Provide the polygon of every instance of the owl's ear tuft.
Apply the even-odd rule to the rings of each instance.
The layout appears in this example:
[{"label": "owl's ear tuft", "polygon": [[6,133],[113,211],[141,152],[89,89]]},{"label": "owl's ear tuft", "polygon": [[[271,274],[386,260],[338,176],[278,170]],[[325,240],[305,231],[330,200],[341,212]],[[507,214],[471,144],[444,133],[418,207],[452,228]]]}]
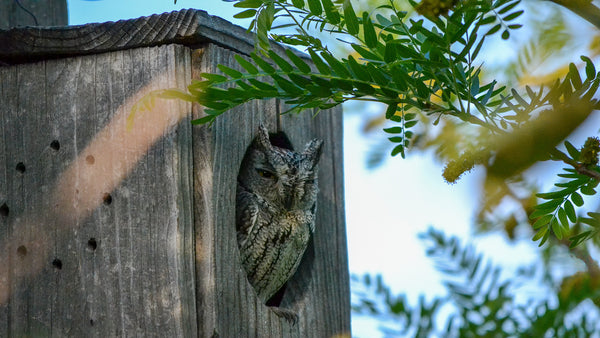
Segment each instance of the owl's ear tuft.
[{"label": "owl's ear tuft", "polygon": [[272,145],[269,139],[269,135],[268,131],[264,125],[260,124],[258,128],[258,134],[255,139],[258,146],[264,149],[264,150],[268,150],[272,149]]},{"label": "owl's ear tuft", "polygon": [[318,162],[320,158],[322,150],[323,141],[319,139],[314,139],[308,143],[303,153],[306,157],[306,158],[310,160],[313,166],[315,166]]}]

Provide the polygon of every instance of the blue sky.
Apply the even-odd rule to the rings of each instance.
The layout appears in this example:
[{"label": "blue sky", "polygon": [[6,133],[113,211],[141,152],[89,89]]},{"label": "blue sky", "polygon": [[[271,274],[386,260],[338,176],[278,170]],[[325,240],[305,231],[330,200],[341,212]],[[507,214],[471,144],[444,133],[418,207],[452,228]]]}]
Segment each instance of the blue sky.
[{"label": "blue sky", "polygon": [[[417,239],[417,234],[432,226],[443,229],[446,233],[466,238],[470,237],[474,209],[481,197],[477,186],[483,175],[476,170],[454,185],[445,184],[441,177],[442,165],[434,161],[431,156],[410,153],[405,161],[399,158],[388,159],[382,167],[374,170],[366,170],[365,154],[374,141],[359,133],[365,115],[378,114],[380,107],[368,106],[361,112],[353,111],[352,106],[347,106],[344,125],[346,214],[351,272],[361,274],[365,272],[380,273],[396,293],[406,293],[411,301],[415,302],[421,293],[426,293],[429,300],[434,294],[442,294],[444,290],[439,282],[439,277],[432,264],[425,256],[423,244]],[[231,21],[237,10],[230,3],[219,1],[179,0],[175,6],[172,0],[153,0],[139,1],[105,0],[97,1],[69,0],[69,19],[71,25],[127,19],[188,8],[198,8]],[[515,244],[509,245],[496,235],[477,240],[477,246],[492,254],[495,261],[510,266],[516,266],[536,259],[530,243]],[[381,335],[371,320],[353,317],[353,334],[358,337],[376,337]],[[244,26],[248,21],[237,22]]]}]

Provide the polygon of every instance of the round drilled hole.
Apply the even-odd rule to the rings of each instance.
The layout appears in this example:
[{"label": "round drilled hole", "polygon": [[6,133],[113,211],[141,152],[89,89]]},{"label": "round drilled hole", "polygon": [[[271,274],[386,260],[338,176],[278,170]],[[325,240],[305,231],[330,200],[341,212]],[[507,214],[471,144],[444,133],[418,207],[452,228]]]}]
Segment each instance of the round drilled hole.
[{"label": "round drilled hole", "polygon": [[93,165],[95,163],[95,159],[94,156],[90,155],[89,154],[86,158],[86,163],[90,165]]},{"label": "round drilled hole", "polygon": [[20,173],[24,173],[26,170],[26,168],[23,162],[19,162],[16,166],[16,170]]},{"label": "round drilled hole", "polygon": [[27,254],[27,248],[23,245],[22,245],[17,248],[17,253],[19,257],[24,258]]},{"label": "round drilled hole", "polygon": [[60,144],[58,140],[53,140],[50,144],[51,149],[55,150],[53,151],[58,151],[60,148]]},{"label": "round drilled hole", "polygon": [[55,258],[52,262],[52,264],[56,269],[61,270],[63,265],[61,260],[57,258]]},{"label": "round drilled hole", "polygon": [[98,244],[95,238],[90,238],[88,241],[88,249],[91,251],[95,251],[97,248]]},{"label": "round drilled hole", "polygon": [[112,202],[112,198],[111,194],[107,193],[106,192],[103,196],[103,203],[106,205],[110,205]]},{"label": "round drilled hole", "polygon": [[0,206],[0,215],[6,217],[9,215],[9,208],[6,203],[5,203]]}]

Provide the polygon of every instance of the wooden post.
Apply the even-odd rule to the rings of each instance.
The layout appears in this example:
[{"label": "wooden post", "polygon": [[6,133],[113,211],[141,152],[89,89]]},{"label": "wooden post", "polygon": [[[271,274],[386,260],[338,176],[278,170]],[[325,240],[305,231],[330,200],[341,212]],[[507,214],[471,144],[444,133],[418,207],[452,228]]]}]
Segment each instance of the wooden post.
[{"label": "wooden post", "polygon": [[[318,114],[280,115],[284,105],[276,100],[252,102],[221,116],[212,126],[192,126],[190,120],[202,115],[201,107],[174,100],[159,100],[132,115],[132,109],[150,90],[186,86],[202,72],[215,72],[219,63],[235,67],[233,55],[252,52],[254,39],[241,28],[201,11],[186,10],[133,20],[56,29],[23,28],[0,33],[0,85],[0,237],[0,313],[0,336],[61,336],[262,337],[327,337],[350,333],[349,284],[343,205],[342,129],[340,108]],[[240,264],[235,231],[235,197],[237,173],[243,156],[261,121],[272,131],[284,131],[297,149],[314,137],[325,140],[320,167],[320,191],[315,235],[300,268],[286,287],[281,306],[298,314],[296,324],[280,317],[258,300]]]},{"label": "wooden post", "polygon": [[66,0],[11,0],[0,0],[0,29],[7,29],[15,27],[32,26],[64,26],[68,24],[68,17]]}]

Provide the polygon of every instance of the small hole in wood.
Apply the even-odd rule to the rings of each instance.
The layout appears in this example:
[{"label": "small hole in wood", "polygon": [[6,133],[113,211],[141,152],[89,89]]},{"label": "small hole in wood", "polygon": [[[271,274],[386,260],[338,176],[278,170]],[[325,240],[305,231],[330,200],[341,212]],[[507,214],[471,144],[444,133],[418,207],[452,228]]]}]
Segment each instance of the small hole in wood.
[{"label": "small hole in wood", "polygon": [[106,192],[103,196],[103,203],[106,205],[110,205],[112,202],[112,198],[111,194],[107,193]]},{"label": "small hole in wood", "polygon": [[5,203],[0,206],[0,215],[6,217],[9,215],[9,208],[6,203]]},{"label": "small hole in wood", "polygon": [[94,156],[90,155],[89,154],[86,158],[86,163],[90,165],[93,165],[95,163],[95,159]]},{"label": "small hole in wood", "polygon": [[23,162],[19,162],[16,166],[16,170],[20,173],[24,173],[26,170],[26,168]]},{"label": "small hole in wood", "polygon": [[52,261],[52,265],[57,269],[60,270],[62,269],[62,265],[63,265],[61,260],[57,258],[56,258]]},{"label": "small hole in wood", "polygon": [[92,319],[90,319],[90,326],[94,326],[94,320]]},{"label": "small hole in wood", "polygon": [[17,248],[17,253],[19,257],[24,258],[27,254],[27,248],[23,245],[22,245]]},{"label": "small hole in wood", "polygon": [[60,144],[58,140],[53,140],[50,144],[51,149],[55,150],[53,151],[58,151],[60,148]]},{"label": "small hole in wood", "polygon": [[95,251],[97,248],[97,242],[95,238],[90,238],[88,241],[88,249],[92,251]]}]

